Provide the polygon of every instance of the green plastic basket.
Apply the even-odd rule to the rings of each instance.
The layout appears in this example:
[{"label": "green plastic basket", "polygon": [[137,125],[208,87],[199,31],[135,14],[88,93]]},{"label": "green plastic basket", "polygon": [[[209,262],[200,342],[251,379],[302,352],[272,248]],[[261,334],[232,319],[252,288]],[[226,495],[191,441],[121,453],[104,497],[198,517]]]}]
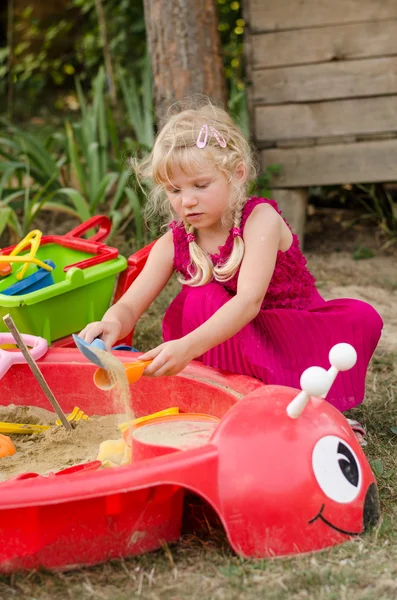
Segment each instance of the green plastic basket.
[{"label": "green plastic basket", "polygon": [[[8,331],[3,321],[5,315],[10,314],[21,333],[35,335],[45,338],[48,343],[79,331],[92,321],[101,319],[112,301],[118,275],[127,265],[126,258],[122,256],[85,268],[72,267],[65,272],[64,267],[96,256],[100,244],[91,243],[92,251],[84,251],[55,243],[47,243],[38,249],[36,256],[39,260],[51,259],[57,267],[52,271],[54,284],[30,293],[13,296],[1,294],[2,290],[17,282],[16,273],[21,265],[13,266],[13,273],[0,281],[0,331]],[[38,268],[33,264],[27,268],[26,277]],[[85,246],[90,249],[89,240]],[[72,246],[74,241],[68,242]]]}]

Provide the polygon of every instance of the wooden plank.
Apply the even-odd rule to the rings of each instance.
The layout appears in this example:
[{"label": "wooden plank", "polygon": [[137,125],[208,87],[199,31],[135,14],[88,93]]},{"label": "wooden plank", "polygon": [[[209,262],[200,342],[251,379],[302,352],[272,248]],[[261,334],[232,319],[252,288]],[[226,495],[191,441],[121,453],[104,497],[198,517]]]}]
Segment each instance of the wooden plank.
[{"label": "wooden plank", "polygon": [[271,164],[278,164],[282,166],[280,175],[276,176],[271,183],[271,188],[305,187],[313,185],[326,185],[383,181],[397,181],[397,139],[391,140],[324,146],[289,149],[272,149],[260,151],[260,157],[262,168]]},{"label": "wooden plank", "polygon": [[343,61],[291,67],[277,68],[254,71],[253,76],[253,100],[255,104],[274,104],[292,102],[301,102],[325,100],[343,98],[376,96],[397,93],[397,58],[378,58],[365,60]]},{"label": "wooden plank", "polygon": [[341,60],[377,57],[397,54],[397,19],[393,19],[387,22],[369,22],[365,23],[330,26],[319,28],[294,30],[286,32],[266,33],[249,36],[252,49],[252,65],[253,69]]},{"label": "wooden plank", "polygon": [[358,23],[372,20],[385,21],[397,17],[397,0],[276,0],[250,0],[248,19],[250,30],[253,32],[295,29],[345,23]]},{"label": "wooden plank", "polygon": [[[247,82],[252,80],[253,62],[252,52],[253,54],[252,41],[253,39],[251,35],[245,35],[245,38],[243,46],[245,66]],[[247,85],[246,88],[247,106],[249,118],[249,123],[250,137],[255,140],[255,127],[254,112],[253,91],[251,85]],[[244,0],[242,7],[242,15],[245,20],[247,20],[247,16],[250,12],[251,9],[250,0]]]},{"label": "wooden plank", "polygon": [[300,241],[301,247],[303,246],[304,235],[306,220],[308,197],[308,193],[307,189],[302,188],[298,189],[275,189],[270,196],[277,202],[279,207],[282,212],[282,215],[290,226],[292,230],[298,237]]},{"label": "wooden plank", "polygon": [[313,138],[352,135],[374,134],[397,131],[397,95],[390,96],[298,104],[260,106],[255,108],[255,115],[256,131],[255,138],[257,143],[282,140],[291,140],[299,138]]}]

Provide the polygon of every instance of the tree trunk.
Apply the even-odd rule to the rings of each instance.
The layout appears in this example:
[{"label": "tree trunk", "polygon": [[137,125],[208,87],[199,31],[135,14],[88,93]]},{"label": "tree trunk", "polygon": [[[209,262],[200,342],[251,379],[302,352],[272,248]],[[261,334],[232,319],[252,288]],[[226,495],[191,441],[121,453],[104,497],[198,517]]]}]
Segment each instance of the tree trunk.
[{"label": "tree trunk", "polygon": [[154,96],[157,113],[160,119],[172,103],[194,93],[206,94],[214,101],[226,103],[226,86],[222,60],[215,0],[144,0],[146,28],[151,59],[154,87]]}]

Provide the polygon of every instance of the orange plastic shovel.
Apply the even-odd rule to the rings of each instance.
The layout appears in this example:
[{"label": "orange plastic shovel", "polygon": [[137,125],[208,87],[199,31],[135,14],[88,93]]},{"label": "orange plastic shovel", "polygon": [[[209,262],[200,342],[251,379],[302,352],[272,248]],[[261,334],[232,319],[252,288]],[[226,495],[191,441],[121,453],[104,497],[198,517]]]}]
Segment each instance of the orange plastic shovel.
[{"label": "orange plastic shovel", "polygon": [[[139,359],[131,363],[123,363],[125,370],[125,374],[130,385],[138,381],[143,374],[145,368],[153,361],[151,360],[143,361]],[[115,384],[115,382],[112,382],[109,376],[109,370],[102,368],[100,368],[95,371],[94,376],[94,382],[97,387],[103,390],[108,390],[112,388]]]}]

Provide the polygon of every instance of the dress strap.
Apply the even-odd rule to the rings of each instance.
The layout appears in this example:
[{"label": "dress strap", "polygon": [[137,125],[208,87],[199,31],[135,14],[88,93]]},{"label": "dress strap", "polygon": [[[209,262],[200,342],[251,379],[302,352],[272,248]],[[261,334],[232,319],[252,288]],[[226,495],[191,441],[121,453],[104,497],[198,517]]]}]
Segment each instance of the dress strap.
[{"label": "dress strap", "polygon": [[282,216],[282,213],[278,206],[277,202],[274,200],[266,198],[252,197],[247,200],[242,212],[241,225],[241,229],[243,230],[246,222],[248,218],[251,214],[255,207],[259,204],[268,204],[273,207],[276,212]]}]

